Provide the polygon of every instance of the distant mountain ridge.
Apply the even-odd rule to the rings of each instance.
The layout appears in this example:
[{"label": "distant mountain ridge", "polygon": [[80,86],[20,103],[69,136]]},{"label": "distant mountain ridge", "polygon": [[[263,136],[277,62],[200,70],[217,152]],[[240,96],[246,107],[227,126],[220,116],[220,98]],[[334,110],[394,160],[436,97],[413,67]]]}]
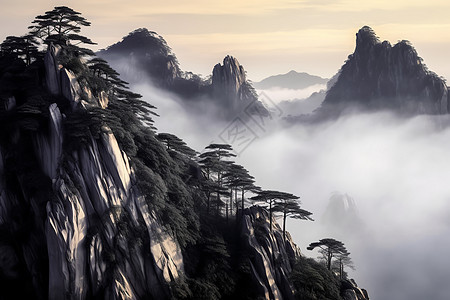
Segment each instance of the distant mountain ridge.
[{"label": "distant mountain ridge", "polygon": [[303,89],[313,85],[322,84],[327,84],[328,79],[313,75],[303,72],[297,72],[293,70],[285,74],[281,74],[268,77],[258,82],[254,82],[253,86],[258,89],[266,89],[278,87],[278,88],[299,89]]}]

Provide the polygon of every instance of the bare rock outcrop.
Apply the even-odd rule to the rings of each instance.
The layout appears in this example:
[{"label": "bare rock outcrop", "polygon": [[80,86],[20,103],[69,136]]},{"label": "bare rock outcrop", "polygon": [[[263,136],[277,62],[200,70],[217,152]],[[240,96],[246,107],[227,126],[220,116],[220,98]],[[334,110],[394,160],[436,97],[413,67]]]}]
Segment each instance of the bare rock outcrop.
[{"label": "bare rock outcrop", "polygon": [[211,87],[212,91],[212,96],[219,106],[223,108],[224,114],[235,117],[240,113],[244,112],[249,115],[257,115],[268,116],[269,112],[261,102],[259,101],[255,91],[251,84],[247,81],[245,71],[242,65],[240,65],[237,59],[229,55],[224,58],[223,64],[216,64],[213,70]]},{"label": "bare rock outcrop", "polygon": [[244,211],[244,218],[241,226],[241,236],[247,252],[250,254],[250,260],[252,276],[255,285],[259,287],[260,296],[267,300],[280,299],[294,299],[294,291],[292,286],[288,277],[292,269],[292,265],[296,257],[300,256],[300,250],[294,243],[288,233],[284,242],[282,231],[278,224],[274,220],[272,232],[270,229],[269,214],[265,209],[257,206],[252,206]]},{"label": "bare rock outcrop", "polygon": [[343,295],[344,300],[369,300],[369,296],[367,291],[364,289],[359,288],[355,281],[353,279],[349,279],[342,282],[341,291],[342,297]]}]

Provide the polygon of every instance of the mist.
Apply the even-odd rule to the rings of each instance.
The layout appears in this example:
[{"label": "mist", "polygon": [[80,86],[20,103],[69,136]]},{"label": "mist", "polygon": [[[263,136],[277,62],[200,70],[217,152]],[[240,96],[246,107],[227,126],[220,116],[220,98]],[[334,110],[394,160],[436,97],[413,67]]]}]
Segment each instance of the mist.
[{"label": "mist", "polygon": [[283,101],[286,101],[298,99],[305,99],[315,92],[318,92],[327,88],[326,84],[315,84],[303,89],[292,89],[276,87],[268,89],[257,89],[258,94],[259,93],[263,92],[274,102],[278,104]]},{"label": "mist", "polygon": [[[276,189],[291,192],[301,197],[304,208],[314,213],[315,222],[290,220],[287,227],[305,255],[316,257],[316,253],[305,250],[307,245],[322,238],[330,237],[343,241],[350,252],[356,268],[349,274],[357,280],[359,285],[367,289],[372,299],[448,299],[450,288],[445,282],[450,277],[449,262],[445,255],[450,249],[450,242],[447,238],[450,234],[450,190],[446,182],[450,174],[450,161],[447,157],[450,146],[449,117],[422,116],[410,119],[399,119],[388,113],[349,115],[336,121],[317,125],[298,125],[256,140],[240,157],[243,163],[257,179],[257,183],[266,189]],[[331,194],[336,191],[347,193],[356,201],[362,225],[344,229],[340,224],[325,225],[322,218]]]},{"label": "mist", "polygon": [[[143,94],[146,100],[157,106],[160,115],[155,124],[159,132],[171,132],[182,138],[195,150],[200,151],[211,142],[232,144],[238,155],[236,161],[246,167],[256,179],[256,184],[265,189],[273,189],[293,193],[301,197],[303,208],[312,212],[315,221],[288,220],[287,228],[304,255],[316,258],[317,254],[306,250],[307,245],[322,238],[330,237],[343,241],[351,254],[356,270],[348,270],[350,277],[355,278],[360,286],[367,289],[372,299],[420,300],[425,299],[448,299],[450,288],[446,282],[450,275],[450,263],[447,259],[450,243],[446,237],[450,236],[450,190],[446,182],[450,175],[450,161],[447,157],[450,146],[450,116],[420,116],[412,118],[400,118],[390,113],[355,114],[342,117],[338,120],[311,125],[301,124],[285,127],[279,125],[283,111],[263,121],[238,115],[230,121],[224,121],[216,117],[216,108],[206,103],[212,99],[205,99],[197,103],[187,103],[168,92],[161,91],[146,83],[132,85],[133,90]],[[362,225],[344,227],[339,224],[327,225],[322,219],[331,195],[336,192],[347,193],[355,200]],[[236,122],[248,129],[245,146],[225,134]]]}]

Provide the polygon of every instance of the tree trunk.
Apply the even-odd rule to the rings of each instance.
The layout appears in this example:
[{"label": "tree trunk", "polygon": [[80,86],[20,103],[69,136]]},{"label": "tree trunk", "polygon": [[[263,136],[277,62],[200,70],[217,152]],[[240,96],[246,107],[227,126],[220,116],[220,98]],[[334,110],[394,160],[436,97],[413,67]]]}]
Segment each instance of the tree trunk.
[{"label": "tree trunk", "polygon": [[232,209],[233,205],[233,190],[231,187],[230,192],[230,217],[232,216],[233,208]]},{"label": "tree trunk", "polygon": [[286,212],[284,212],[283,219],[283,241],[286,242],[285,233],[286,218],[287,216]]},{"label": "tree trunk", "polygon": [[239,203],[238,201],[237,192],[238,192],[236,187],[235,192],[235,205],[236,203],[235,207],[236,211],[236,216],[238,216]]},{"label": "tree trunk", "polygon": [[242,188],[241,197],[241,212],[243,218],[244,204],[244,188]]},{"label": "tree trunk", "polygon": [[270,233],[272,233],[272,202],[270,199],[269,204],[269,212],[270,228]]}]

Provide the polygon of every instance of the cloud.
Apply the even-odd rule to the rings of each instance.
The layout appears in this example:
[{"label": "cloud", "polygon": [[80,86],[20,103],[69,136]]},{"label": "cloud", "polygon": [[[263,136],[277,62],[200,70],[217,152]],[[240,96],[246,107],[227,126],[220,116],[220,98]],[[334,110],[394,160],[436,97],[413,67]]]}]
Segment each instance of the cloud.
[{"label": "cloud", "polygon": [[[357,269],[349,273],[362,287],[367,289],[373,299],[420,300],[424,299],[443,300],[448,298],[450,287],[444,281],[450,277],[450,263],[445,260],[450,244],[450,191],[446,180],[450,177],[450,160],[447,153],[450,148],[450,116],[420,116],[408,119],[398,118],[389,113],[376,113],[346,116],[334,121],[311,125],[298,125],[286,128],[278,127],[274,120],[261,126],[255,125],[255,120],[237,117],[252,129],[254,137],[235,160],[246,167],[256,179],[256,183],[264,189],[272,189],[293,193],[301,197],[302,207],[314,213],[314,222],[289,220],[286,226],[305,254],[316,258],[316,254],[305,250],[308,243],[327,237],[343,240],[350,252]],[[133,90],[142,93],[147,100],[159,107],[158,113],[162,116],[155,121],[160,132],[171,132],[184,139],[190,146],[199,151],[212,142],[224,142],[222,135],[233,122],[223,122],[210,116],[215,112],[203,102],[198,105],[182,105],[182,100],[173,95],[145,84],[132,85]],[[349,194],[356,202],[363,225],[351,227],[343,230],[336,226],[327,226],[322,219],[330,197],[335,190]]]},{"label": "cloud", "polygon": [[263,92],[274,102],[277,103],[284,101],[298,99],[305,99],[309,97],[313,93],[322,90],[326,89],[326,84],[316,84],[303,89],[295,89],[281,88],[259,89],[257,91],[258,93]]},{"label": "cloud", "polygon": [[[450,161],[447,156],[450,145],[450,117],[422,116],[409,119],[399,119],[387,113],[348,116],[337,121],[316,125],[300,125],[264,136],[254,142],[239,158],[256,178],[258,183],[265,188],[283,190],[301,196],[304,208],[314,213],[315,222],[289,221],[288,228],[304,251],[310,242],[326,237],[332,237],[343,240],[352,254],[357,270],[352,275],[362,287],[367,288],[373,299],[419,300],[424,298],[443,300],[448,298],[450,287],[441,283],[450,276],[450,262],[446,261],[446,252],[450,246],[450,242],[447,238],[450,234],[450,191],[446,182],[450,175]],[[346,192],[356,200],[364,226],[343,232],[321,225],[321,219],[333,191]]]}]

